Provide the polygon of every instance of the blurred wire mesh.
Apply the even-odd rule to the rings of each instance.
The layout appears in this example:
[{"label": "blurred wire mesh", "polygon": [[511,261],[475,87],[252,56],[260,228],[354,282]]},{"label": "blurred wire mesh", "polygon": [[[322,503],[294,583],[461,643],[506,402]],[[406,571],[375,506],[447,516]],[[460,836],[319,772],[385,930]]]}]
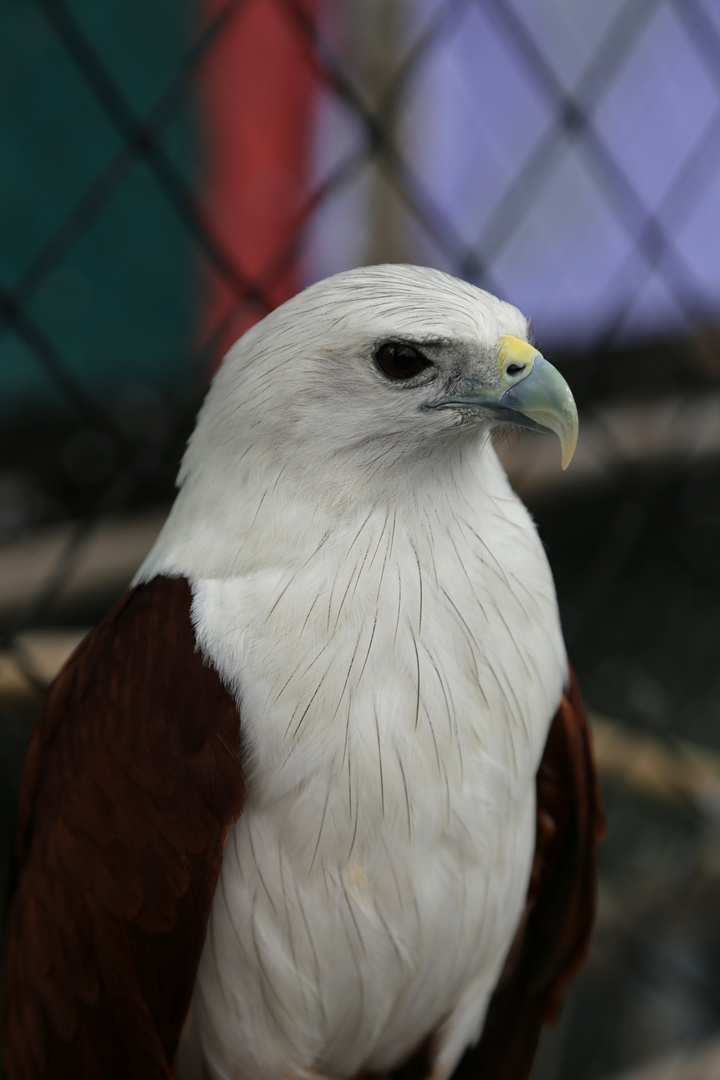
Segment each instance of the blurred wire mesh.
[{"label": "blurred wire mesh", "polygon": [[439,266],[509,299],[531,315],[542,350],[564,369],[581,407],[581,442],[569,475],[560,474],[554,446],[532,437],[500,447],[516,486],[535,514],[555,572],[568,647],[594,717],[611,827],[602,855],[601,905],[591,962],[537,1061],[536,1080],[720,1078],[720,664],[720,68],[720,9],[714,0],[613,0],[586,6],[567,0],[341,0],[154,0],[7,0],[0,13],[0,98],[5,142],[0,175],[0,841],[9,850],[21,755],[40,694],[74,644],[122,590],[151,544],[170,502],[178,459],[213,367],[238,334],[305,283],[355,264],[405,260]]}]

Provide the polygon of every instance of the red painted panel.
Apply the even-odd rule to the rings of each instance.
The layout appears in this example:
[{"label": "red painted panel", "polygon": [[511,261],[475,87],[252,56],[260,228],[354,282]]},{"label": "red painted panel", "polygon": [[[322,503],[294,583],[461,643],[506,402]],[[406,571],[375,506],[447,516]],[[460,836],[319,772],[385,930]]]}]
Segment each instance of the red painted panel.
[{"label": "red painted panel", "polygon": [[[309,43],[293,13],[293,2],[310,20],[315,20],[320,0],[245,0],[209,52],[201,73],[201,135],[205,160],[201,199],[213,229],[243,275],[256,284],[273,308],[295,293],[300,286],[296,261],[290,253],[308,183],[308,163],[314,99],[321,73],[314,67]],[[211,360],[216,363],[235,339],[268,310],[258,302],[244,302],[217,272],[207,267],[206,294],[201,309],[201,341],[207,338],[223,319],[228,320]],[[223,10],[228,0],[200,0],[208,18]]]}]

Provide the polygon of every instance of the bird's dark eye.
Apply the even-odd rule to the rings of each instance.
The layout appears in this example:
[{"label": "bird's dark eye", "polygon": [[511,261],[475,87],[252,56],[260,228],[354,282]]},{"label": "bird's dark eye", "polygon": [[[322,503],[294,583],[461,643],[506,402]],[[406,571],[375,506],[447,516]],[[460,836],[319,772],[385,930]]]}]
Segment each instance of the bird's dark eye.
[{"label": "bird's dark eye", "polygon": [[430,361],[415,348],[406,344],[394,342],[381,345],[375,355],[376,363],[385,374],[395,380],[407,380],[417,375],[428,367],[432,366]]}]

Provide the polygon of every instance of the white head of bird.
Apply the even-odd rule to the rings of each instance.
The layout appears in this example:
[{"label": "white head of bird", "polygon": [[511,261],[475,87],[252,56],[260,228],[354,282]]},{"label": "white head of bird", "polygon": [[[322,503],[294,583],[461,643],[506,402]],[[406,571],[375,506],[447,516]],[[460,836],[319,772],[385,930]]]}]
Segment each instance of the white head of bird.
[{"label": "white head of bird", "polygon": [[[202,526],[205,567],[213,549],[224,548],[221,535],[243,541],[245,562],[253,547],[250,527],[268,543],[280,516],[287,520],[280,543],[285,549],[298,521],[320,511],[343,516],[367,506],[398,505],[450,484],[463,459],[473,452],[495,459],[488,445],[490,432],[503,422],[554,433],[561,439],[563,468],[570,462],[577,439],[577,411],[567,383],[528,341],[528,321],[515,307],[470,284],[433,269],[393,264],[349,270],[310,286],[263,319],[232,347],[213,380],[178,475],[182,490],[169,522],[176,544]],[[230,552],[218,553],[218,573],[225,573]],[[242,506],[242,519],[226,520]]]}]

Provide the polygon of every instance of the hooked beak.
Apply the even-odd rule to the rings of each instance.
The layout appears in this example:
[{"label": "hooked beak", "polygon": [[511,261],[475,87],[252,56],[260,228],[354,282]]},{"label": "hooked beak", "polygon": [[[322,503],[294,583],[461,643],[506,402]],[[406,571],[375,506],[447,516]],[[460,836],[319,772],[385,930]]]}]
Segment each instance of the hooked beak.
[{"label": "hooked beak", "polygon": [[478,383],[472,386],[468,392],[433,404],[432,408],[463,408],[476,409],[499,421],[517,424],[534,430],[556,434],[560,440],[562,452],[562,468],[566,469],[572,458],[576,447],[578,434],[578,414],[572,394],[564,378],[541,354],[525,341],[511,336],[502,336],[497,355],[499,382],[494,388]]}]

